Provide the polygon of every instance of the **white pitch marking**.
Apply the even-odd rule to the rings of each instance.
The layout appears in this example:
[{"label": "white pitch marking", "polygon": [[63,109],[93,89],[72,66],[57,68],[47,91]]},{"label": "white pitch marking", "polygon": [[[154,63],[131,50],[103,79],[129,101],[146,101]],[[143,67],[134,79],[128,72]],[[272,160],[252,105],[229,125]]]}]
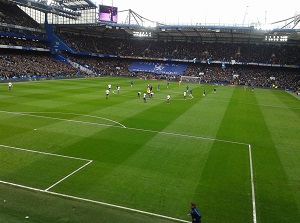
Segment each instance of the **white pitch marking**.
[{"label": "white pitch marking", "polygon": [[11,149],[24,151],[28,152],[37,153],[45,155],[50,155],[65,158],[74,159],[83,161],[87,161],[88,163],[85,164],[74,171],[58,181],[46,189],[47,192],[49,190],[60,183],[83,168],[90,164],[94,160],[89,160],[75,157],[67,156],[56,154],[44,152],[37,151],[25,149],[15,147],[4,145],[0,145],[0,147],[8,148]]},{"label": "white pitch marking", "polygon": [[40,192],[57,196],[62,197],[73,199],[92,203],[100,204],[106,206],[129,211],[138,213],[145,214],[151,216],[159,217],[165,219],[181,222],[189,223],[191,221],[186,221],[184,220],[171,217],[153,213],[136,209],[126,207],[112,204],[107,203],[89,199],[73,196],[65,194],[58,193],[31,187],[26,186],[9,182],[4,181],[0,180],[0,183],[13,186],[30,190]]},{"label": "white pitch marking", "polygon": [[44,190],[47,191],[49,190],[60,183],[74,174],[88,165],[92,162],[93,162],[92,160],[90,161],[84,165],[74,171],[60,180],[55,183],[46,189]]},{"label": "white pitch marking", "polygon": [[252,199],[253,215],[253,223],[256,223],[257,222],[256,211],[256,207],[255,194],[254,181],[253,172],[252,155],[252,151],[250,143],[249,146],[249,155],[250,167],[250,171],[251,185],[252,195]]},{"label": "white pitch marking", "polygon": [[142,131],[146,132],[150,132],[154,133],[170,135],[183,137],[192,138],[200,139],[204,140],[215,141],[227,143],[243,145],[248,145],[250,144],[240,142],[236,142],[232,141],[218,139],[205,137],[197,136],[193,135],[179,134],[180,133],[165,132],[153,130],[142,129],[136,128],[127,127],[126,129],[131,130]]},{"label": "white pitch marking", "polygon": [[76,115],[81,116],[94,118],[99,119],[107,120],[107,121],[115,123],[125,128],[127,127],[122,124],[116,121],[109,119],[97,116],[91,115],[82,114],[74,113],[57,112],[20,112],[18,113],[25,114],[59,114],[72,115]]},{"label": "white pitch marking", "polygon": [[[69,119],[59,118],[43,116],[30,114],[26,113],[18,112],[16,112],[0,111],[1,112],[11,114],[26,116],[32,117],[36,117],[48,119],[55,120],[71,122],[79,123],[84,124],[96,125],[100,126],[104,126],[113,127],[113,125],[98,123],[82,121]],[[122,125],[121,126],[122,128],[126,128],[126,126]],[[114,127],[118,127],[120,126],[116,126]]]},{"label": "white pitch marking", "polygon": [[89,162],[93,160],[90,160],[82,158],[75,157],[62,155],[51,153],[38,151],[26,149],[15,147],[11,146],[3,145],[0,144],[0,148],[1,147],[17,150],[29,152],[42,154],[47,155],[55,156],[65,158],[80,160]]}]

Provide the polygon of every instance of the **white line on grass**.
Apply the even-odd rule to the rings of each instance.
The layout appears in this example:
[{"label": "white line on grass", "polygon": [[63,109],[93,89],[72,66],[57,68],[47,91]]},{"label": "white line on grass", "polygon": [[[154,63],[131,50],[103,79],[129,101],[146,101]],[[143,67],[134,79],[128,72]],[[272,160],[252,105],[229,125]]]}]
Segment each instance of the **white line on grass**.
[{"label": "white line on grass", "polygon": [[[55,114],[72,115],[76,115],[81,116],[94,118],[98,119],[102,119],[107,121],[115,123],[125,128],[127,128],[124,125],[116,121],[109,119],[98,116],[90,115],[83,114],[73,113],[57,112],[20,112],[18,113],[27,114]],[[2,112],[1,110],[0,112]]]},{"label": "white line on grass", "polygon": [[[5,113],[19,115],[32,117],[36,117],[48,119],[55,120],[71,122],[79,123],[84,124],[96,125],[101,126],[105,126],[112,127],[113,125],[99,123],[89,122],[77,120],[68,119],[60,118],[50,117],[38,115],[31,114],[20,112],[14,112],[4,111],[0,111],[0,112]],[[120,124],[122,128],[126,128],[127,127],[121,124]],[[120,127],[118,126],[117,126],[115,127]]]},{"label": "white line on grass", "polygon": [[93,162],[92,160],[90,161],[84,165],[80,167],[71,173],[55,183],[46,189],[44,190],[47,191],[51,189],[55,186],[62,182],[63,181],[68,178],[72,175],[74,174],[88,165],[92,162]]},{"label": "white line on grass", "polygon": [[253,172],[252,155],[252,151],[250,143],[248,146],[249,150],[249,154],[250,168],[250,173],[251,183],[252,197],[252,201],[253,217],[253,223],[256,223],[257,222],[256,213],[256,207],[255,194],[254,181]]},{"label": "white line on grass", "polygon": [[243,145],[248,145],[247,143],[237,142],[225,140],[218,139],[205,137],[197,136],[193,135],[179,134],[180,133],[165,132],[153,130],[142,129],[136,128],[126,127],[126,129],[131,130],[142,131],[146,132],[150,132],[159,134],[163,134],[168,135],[177,136],[191,138],[201,139],[204,140],[215,141],[227,143]]},{"label": "white line on grass", "polygon": [[47,188],[46,191],[50,190],[52,188],[68,178],[74,174],[88,165],[92,162],[94,161],[92,160],[91,160],[80,158],[75,157],[67,156],[56,154],[44,152],[37,151],[20,148],[4,145],[0,145],[0,147],[2,147],[17,150],[29,152],[34,153],[39,153],[39,154],[55,156],[65,158],[79,160],[88,162],[71,173],[61,179],[52,185]]},{"label": "white line on grass", "polygon": [[15,147],[11,146],[3,145],[0,144],[0,147],[8,148],[11,149],[24,151],[28,152],[37,153],[41,154],[54,156],[66,158],[80,160],[89,162],[93,160],[90,160],[82,158],[75,157],[62,155],[51,153],[38,151],[26,149]]},{"label": "white line on grass", "polygon": [[126,207],[112,204],[107,203],[89,199],[64,194],[53,192],[47,190],[43,190],[36,188],[26,186],[9,182],[4,181],[0,180],[0,183],[13,186],[30,190],[40,192],[49,194],[61,197],[88,202],[93,203],[100,204],[106,206],[115,208],[129,211],[138,213],[145,214],[151,216],[158,217],[164,219],[172,220],[178,222],[185,222],[187,223],[191,221],[188,221],[171,217],[153,213],[136,209]]}]

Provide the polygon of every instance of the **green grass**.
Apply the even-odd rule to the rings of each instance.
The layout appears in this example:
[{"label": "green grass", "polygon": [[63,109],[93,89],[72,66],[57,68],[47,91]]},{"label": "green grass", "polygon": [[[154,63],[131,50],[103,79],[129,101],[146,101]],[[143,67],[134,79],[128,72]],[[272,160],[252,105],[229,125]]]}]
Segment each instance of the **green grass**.
[{"label": "green grass", "polygon": [[[203,222],[252,223],[253,219],[249,150],[251,144],[253,164],[257,222],[300,222],[300,136],[300,100],[283,91],[268,89],[245,90],[238,87],[188,84],[193,89],[194,99],[182,100],[186,82],[179,86],[173,81],[168,89],[164,81],[119,78],[94,78],[20,83],[14,83],[13,91],[8,91],[6,84],[0,84],[0,180],[38,189],[38,191],[0,183],[0,222],[115,222],[174,222],[174,221],[91,202],[54,195],[43,191],[87,163],[88,161],[49,155],[56,154],[90,160],[94,161],[50,189],[53,192],[131,208],[184,220],[191,220],[185,215],[189,210],[189,201],[195,201],[203,216]],[[148,99],[146,104],[136,96],[138,91],[145,92],[147,83],[154,86],[154,98]],[[105,99],[105,91],[109,82],[114,90],[117,85],[121,86],[120,94],[110,94],[108,100]],[[166,103],[166,95],[171,94],[171,104]],[[27,149],[31,151],[18,150],[4,146]],[[161,91],[156,90],[158,82],[161,84]],[[205,88],[207,92],[206,97],[202,97],[202,93]],[[134,86],[130,87],[130,80],[134,80]],[[213,87],[217,87],[217,94],[213,93]]]}]

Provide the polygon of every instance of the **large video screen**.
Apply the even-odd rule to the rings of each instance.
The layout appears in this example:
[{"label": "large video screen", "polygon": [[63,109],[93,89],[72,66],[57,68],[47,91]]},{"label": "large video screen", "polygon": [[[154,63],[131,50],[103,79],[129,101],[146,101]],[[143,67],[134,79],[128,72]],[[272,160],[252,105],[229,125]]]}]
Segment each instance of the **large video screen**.
[{"label": "large video screen", "polygon": [[117,7],[108,6],[100,5],[99,6],[99,20],[102,21],[112,22],[117,23],[117,19],[118,13]]}]

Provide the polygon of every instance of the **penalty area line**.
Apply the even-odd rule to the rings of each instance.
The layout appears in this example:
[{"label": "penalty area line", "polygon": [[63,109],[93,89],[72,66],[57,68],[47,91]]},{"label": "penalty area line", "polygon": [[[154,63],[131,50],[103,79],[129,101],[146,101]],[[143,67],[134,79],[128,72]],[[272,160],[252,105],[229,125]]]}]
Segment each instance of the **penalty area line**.
[{"label": "penalty area line", "polygon": [[0,143],[0,147],[2,147],[10,149],[23,151],[28,152],[41,154],[46,155],[54,156],[64,158],[72,159],[77,160],[86,161],[87,163],[81,166],[72,172],[55,183],[50,186],[46,189],[44,190],[46,191],[50,190],[52,188],[68,178],[91,163],[94,161],[92,160],[91,160],[75,157],[67,156],[56,154],[51,153],[43,152],[32,150],[20,148],[5,145],[1,145]]},{"label": "penalty area line", "polygon": [[87,161],[92,161],[87,159],[75,157],[62,155],[58,154],[51,153],[45,152],[40,151],[32,150],[21,148],[10,146],[0,144],[0,147],[2,147],[10,149],[23,151],[27,152],[36,153],[40,154],[53,156],[65,158],[78,160]]},{"label": "penalty area line", "polygon": [[219,139],[206,137],[198,136],[194,135],[190,135],[177,133],[168,132],[153,130],[143,129],[130,127],[126,127],[127,130],[131,130],[138,131],[148,132],[160,134],[175,136],[181,137],[192,138],[202,140],[213,141],[227,143],[235,144],[240,145],[246,146],[249,145],[249,144],[241,142],[237,142],[233,141]]},{"label": "penalty area line", "polygon": [[133,212],[151,216],[158,217],[163,219],[172,220],[178,222],[183,222],[188,223],[191,221],[188,221],[171,217],[163,215],[157,214],[150,212],[140,210],[127,207],[113,204],[108,203],[95,200],[88,199],[60,193],[54,192],[48,190],[44,190],[36,188],[18,184],[13,183],[5,181],[0,180],[0,183],[29,190],[35,191],[57,196],[76,200],[83,201],[91,203],[99,204],[104,206],[111,207],[119,209]]},{"label": "penalty area line", "polygon": [[46,189],[44,190],[47,191],[51,189],[60,183],[68,178],[74,174],[88,165],[93,162],[91,159],[90,161],[77,169],[71,173],[64,177],[60,180],[55,183]]}]

